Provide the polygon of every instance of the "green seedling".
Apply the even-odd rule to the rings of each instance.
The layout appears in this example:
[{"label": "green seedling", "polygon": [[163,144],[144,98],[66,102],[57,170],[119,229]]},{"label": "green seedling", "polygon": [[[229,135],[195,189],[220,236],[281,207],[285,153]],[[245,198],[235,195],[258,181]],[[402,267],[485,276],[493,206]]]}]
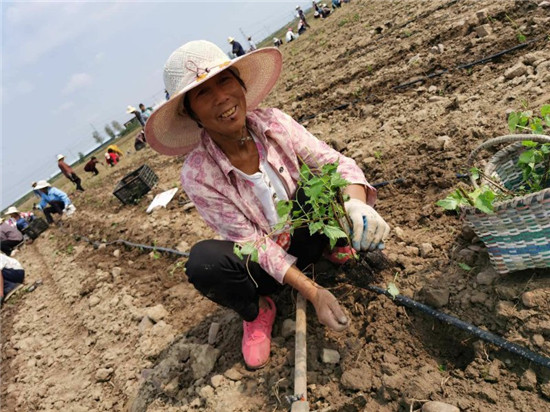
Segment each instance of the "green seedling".
[{"label": "green seedling", "polygon": [[[308,228],[310,234],[321,233],[328,237],[331,249],[335,246],[338,239],[345,238],[350,245],[350,240],[348,235],[344,230],[342,222],[347,218],[343,204],[348,198],[341,193],[348,183],[337,170],[338,163],[326,164],[314,171],[304,161],[300,170],[300,180],[298,184],[298,190],[303,190],[307,199],[303,205],[296,200],[284,201],[278,201],[276,208],[280,221],[266,237],[273,235],[279,232],[288,230],[291,234],[298,228]],[[262,238],[257,243],[247,242],[235,244],[234,253],[242,259],[246,255],[253,261],[257,263],[260,244],[266,239]]]},{"label": "green seedling", "polygon": [[[458,188],[444,199],[435,203],[444,209],[458,211],[464,206],[472,206],[485,213],[490,214],[494,212],[494,203],[523,195],[540,191],[550,186],[550,143],[538,143],[530,140],[526,140],[521,143],[527,148],[520,155],[517,162],[517,166],[521,170],[522,179],[514,193],[484,174],[481,170],[473,167],[470,171],[471,176],[475,182],[482,176],[488,183],[471,191],[459,186]],[[517,130],[539,134],[544,133],[545,128],[550,127],[550,104],[541,106],[540,117],[533,115],[532,111],[527,110],[509,113],[508,122],[509,129],[513,134]]]},{"label": "green seedling", "polygon": [[468,272],[472,270],[472,267],[471,267],[465,263],[461,262],[457,264],[459,265],[458,266],[462,269]]}]

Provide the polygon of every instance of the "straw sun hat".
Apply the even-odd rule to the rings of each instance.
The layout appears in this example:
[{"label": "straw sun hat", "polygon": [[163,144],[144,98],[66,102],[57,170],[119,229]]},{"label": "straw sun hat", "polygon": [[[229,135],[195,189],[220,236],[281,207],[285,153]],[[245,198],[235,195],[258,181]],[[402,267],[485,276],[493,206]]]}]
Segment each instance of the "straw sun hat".
[{"label": "straw sun hat", "polygon": [[58,161],[63,159],[65,158],[64,155],[60,154],[59,155],[58,153],[57,158]]},{"label": "straw sun hat", "polygon": [[34,188],[35,190],[39,190],[44,188],[46,187],[50,187],[51,185],[45,180],[39,180]]},{"label": "straw sun hat", "polygon": [[145,132],[149,145],[159,153],[169,155],[183,155],[194,149],[200,141],[201,131],[196,122],[186,114],[178,113],[178,109],[182,104],[183,95],[190,90],[224,70],[233,67],[246,86],[245,94],[247,107],[247,111],[254,110],[269,93],[275,84],[280,74],[282,66],[282,55],[277,48],[262,48],[232,60],[216,45],[208,41],[200,40],[188,42],[173,52],[166,62],[164,69],[164,82],[171,99],[154,111],[146,123]]},{"label": "straw sun hat", "polygon": [[20,213],[16,207],[15,206],[11,206],[6,210],[5,215],[18,214]]}]

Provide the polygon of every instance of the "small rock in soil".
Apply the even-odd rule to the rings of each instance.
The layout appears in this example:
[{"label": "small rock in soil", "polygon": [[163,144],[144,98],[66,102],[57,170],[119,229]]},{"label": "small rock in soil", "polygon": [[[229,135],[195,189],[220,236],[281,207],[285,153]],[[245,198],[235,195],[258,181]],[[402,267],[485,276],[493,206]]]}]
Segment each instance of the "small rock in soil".
[{"label": "small rock in soil", "polygon": [[476,277],[476,282],[480,285],[490,285],[494,282],[498,275],[492,268],[483,271],[479,273]]},{"label": "small rock in soil", "polygon": [[355,390],[359,390],[366,391],[370,389],[372,377],[371,372],[363,369],[347,369],[342,375],[341,379],[341,383],[345,388]]},{"label": "small rock in soil", "polygon": [[393,231],[397,238],[401,240],[405,240],[405,234],[403,230],[399,227],[395,227],[393,230]]},{"label": "small rock in soil", "polygon": [[168,316],[168,313],[162,304],[160,304],[153,307],[149,307],[144,310],[146,314],[152,321],[156,323]]},{"label": "small rock in soil", "polygon": [[422,291],[424,298],[425,303],[432,307],[437,308],[442,307],[448,304],[449,300],[450,293],[448,289],[439,289],[423,288]]},{"label": "small rock in soil", "polygon": [[119,267],[113,267],[111,271],[113,278],[118,278],[116,277],[120,276],[122,269]]},{"label": "small rock in soil", "polygon": [[336,350],[324,348],[322,352],[322,361],[323,363],[336,364],[340,361],[340,354]]},{"label": "small rock in soil", "polygon": [[209,329],[208,338],[208,344],[213,345],[216,343],[218,333],[220,328],[220,324],[217,322],[212,322]]},{"label": "small rock in soil", "polygon": [[426,257],[430,255],[434,250],[433,245],[430,243],[423,243],[419,245],[420,254],[422,257]]},{"label": "small rock in soil", "polygon": [[233,381],[237,381],[241,380],[243,376],[239,371],[234,368],[232,368],[224,372],[224,376],[229,379]]},{"label": "small rock in soil", "polygon": [[223,382],[225,379],[223,375],[213,375],[210,380],[213,387],[216,388],[220,386]]},{"label": "small rock in soil", "polygon": [[154,325],[154,323],[150,320],[148,316],[144,316],[140,322],[138,329],[141,334],[145,333],[147,330],[151,329]]},{"label": "small rock in soil", "polygon": [[521,377],[519,382],[518,384],[518,388],[523,390],[532,391],[536,388],[537,381],[536,380],[536,376],[535,372],[531,369],[527,369]]},{"label": "small rock in soil", "polygon": [[521,297],[522,302],[525,307],[529,308],[533,308],[539,306],[543,306],[547,302],[547,298],[545,295],[544,291],[528,291],[523,293]]},{"label": "small rock in soil", "polygon": [[95,376],[97,382],[104,382],[109,380],[113,372],[113,368],[102,368],[98,370],[97,371]]},{"label": "small rock in soil", "polygon": [[422,412],[460,412],[459,408],[455,406],[442,402],[438,401],[432,401],[425,403],[422,407]]},{"label": "small rock in soil", "polygon": [[542,347],[544,344],[545,340],[543,336],[539,334],[535,334],[532,336],[532,340],[535,345],[539,347]]}]

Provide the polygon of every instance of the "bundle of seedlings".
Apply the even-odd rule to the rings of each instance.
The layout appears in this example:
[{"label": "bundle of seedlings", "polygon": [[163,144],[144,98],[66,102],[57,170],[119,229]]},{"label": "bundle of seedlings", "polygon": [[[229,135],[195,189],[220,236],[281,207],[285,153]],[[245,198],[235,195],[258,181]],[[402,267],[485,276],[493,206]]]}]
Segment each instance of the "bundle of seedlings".
[{"label": "bundle of seedlings", "polygon": [[[490,139],[476,148],[469,157],[467,163],[470,168],[470,178],[473,188],[461,186],[444,199],[436,203],[445,209],[458,211],[473,229],[476,234],[486,245],[492,264],[499,273],[506,273],[526,269],[550,267],[550,136],[542,134],[550,125],[550,105],[544,105],[541,110],[541,117],[535,116],[530,111],[512,112],[509,117],[508,124],[511,131],[528,131],[534,134],[515,134]],[[505,143],[512,143],[495,153],[482,170],[472,166],[478,154],[484,150]]]}]

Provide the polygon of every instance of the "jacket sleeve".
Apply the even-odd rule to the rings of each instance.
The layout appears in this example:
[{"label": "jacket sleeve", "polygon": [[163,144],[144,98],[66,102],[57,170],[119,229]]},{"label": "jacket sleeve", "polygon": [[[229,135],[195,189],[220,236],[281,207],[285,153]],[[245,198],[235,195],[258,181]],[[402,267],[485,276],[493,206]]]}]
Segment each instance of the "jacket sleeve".
[{"label": "jacket sleeve", "polygon": [[331,147],[325,142],[315,137],[306,129],[287,114],[277,109],[274,109],[274,114],[286,129],[291,139],[295,152],[306,164],[312,168],[317,168],[325,164],[338,161],[338,171],[342,177],[351,184],[358,184],[364,186],[367,193],[367,203],[373,206],[376,200],[376,189],[368,183],[364,174],[354,160],[342,154]]},{"label": "jacket sleeve", "polygon": [[72,203],[66,194],[66,193],[56,188],[51,188],[50,191],[51,194],[54,195],[55,199],[63,202],[65,206],[66,207]]},{"label": "jacket sleeve", "polygon": [[224,239],[238,243],[253,242],[258,250],[258,258],[260,266],[277,281],[282,284],[284,276],[291,265],[295,263],[297,258],[289,254],[254,223],[249,219],[225,196],[216,188],[195,186],[190,182],[186,182],[182,173],[182,185],[189,198],[193,201],[198,212],[210,227]]}]

